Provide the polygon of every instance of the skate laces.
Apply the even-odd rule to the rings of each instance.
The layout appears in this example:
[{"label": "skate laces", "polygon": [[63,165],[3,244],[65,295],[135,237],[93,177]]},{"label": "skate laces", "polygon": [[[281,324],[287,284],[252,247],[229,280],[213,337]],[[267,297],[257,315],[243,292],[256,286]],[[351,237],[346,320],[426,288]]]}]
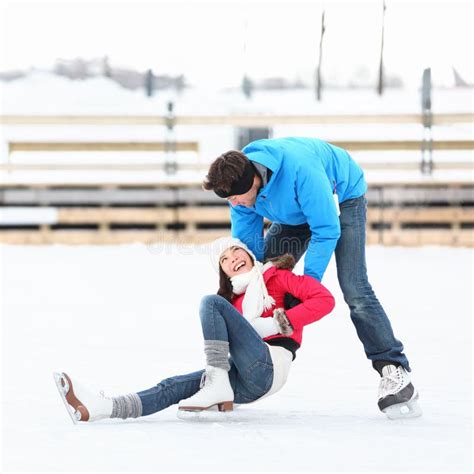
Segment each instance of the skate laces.
[{"label": "skate laces", "polygon": [[99,393],[100,397],[104,399],[110,400],[112,398],[110,397],[105,395],[104,390],[100,390]]},{"label": "skate laces", "polygon": [[200,385],[200,389],[204,388],[203,387],[211,385],[212,381],[212,377],[211,373],[206,373],[208,372],[204,371],[201,377]]},{"label": "skate laces", "polygon": [[404,381],[404,376],[399,366],[396,370],[382,377],[380,381],[379,390],[379,399],[389,394],[397,393],[401,388]]}]

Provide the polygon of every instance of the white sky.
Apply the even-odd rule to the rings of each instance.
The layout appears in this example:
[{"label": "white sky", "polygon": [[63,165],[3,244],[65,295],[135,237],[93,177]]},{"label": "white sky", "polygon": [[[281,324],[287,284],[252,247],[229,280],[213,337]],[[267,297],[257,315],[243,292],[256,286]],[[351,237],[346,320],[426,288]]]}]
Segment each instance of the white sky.
[{"label": "white sky", "polygon": [[[317,61],[322,1],[213,1],[108,1],[44,1],[0,0],[2,5],[0,70],[30,67],[51,67],[57,57],[70,58],[80,56],[86,58],[108,55],[112,66],[129,66],[143,70],[151,67],[156,73],[185,74],[190,81],[222,86],[240,83],[244,70],[254,78],[277,75],[311,81]],[[388,70],[402,76],[406,83],[419,84],[423,67],[432,66],[437,78],[450,75],[450,66],[455,66],[467,80],[473,81],[473,2],[468,0],[422,1],[387,0],[385,51],[385,63]],[[326,28],[324,58],[324,71],[326,75],[349,77],[356,68],[366,67],[375,78],[380,47],[381,11],[382,0],[348,1],[326,1]],[[244,55],[244,31],[246,31],[246,51]]]}]

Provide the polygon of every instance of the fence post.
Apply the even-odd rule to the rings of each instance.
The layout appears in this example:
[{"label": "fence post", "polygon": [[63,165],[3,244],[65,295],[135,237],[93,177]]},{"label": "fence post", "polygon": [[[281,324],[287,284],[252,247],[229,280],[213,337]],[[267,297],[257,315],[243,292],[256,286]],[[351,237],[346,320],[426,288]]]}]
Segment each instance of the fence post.
[{"label": "fence post", "polygon": [[152,97],[154,93],[154,77],[152,69],[148,69],[145,75],[145,85],[146,93],[147,97]]},{"label": "fence post", "polygon": [[322,65],[323,42],[323,38],[326,30],[325,19],[325,9],[323,4],[323,8],[321,16],[321,32],[319,46],[319,52],[318,65],[316,71],[316,97],[317,101],[321,101],[322,81],[322,71],[321,73]]},{"label": "fence post", "polygon": [[174,174],[177,172],[176,149],[176,142],[174,134],[174,130],[176,119],[174,113],[174,104],[171,100],[167,104],[166,127],[165,150],[165,170],[166,174]]},{"label": "fence post", "polygon": [[379,73],[377,91],[380,96],[383,94],[384,88],[384,66],[383,62],[384,50],[384,39],[385,19],[386,5],[385,0],[382,0],[383,5],[382,6],[382,18],[381,41],[380,57],[379,64]]},{"label": "fence post", "polygon": [[[432,84],[431,81],[431,68],[427,68],[423,71],[422,86],[422,95],[421,99],[422,111],[422,116],[423,134],[422,145],[421,170],[422,174],[431,174],[433,170],[433,150],[432,127],[433,120],[431,106],[432,108],[431,95]],[[425,156],[428,152],[428,158]]]}]

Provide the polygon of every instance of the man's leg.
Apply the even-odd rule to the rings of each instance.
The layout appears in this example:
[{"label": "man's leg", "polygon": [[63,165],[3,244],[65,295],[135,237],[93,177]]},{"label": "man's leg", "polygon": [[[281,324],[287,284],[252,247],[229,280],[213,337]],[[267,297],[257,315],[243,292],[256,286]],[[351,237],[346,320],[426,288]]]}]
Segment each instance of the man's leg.
[{"label": "man's leg", "polygon": [[305,224],[293,226],[273,223],[270,227],[265,237],[264,246],[264,259],[274,258],[286,253],[290,253],[294,258],[297,263],[307,249],[311,236],[311,232],[308,224]]},{"label": "man's leg", "polygon": [[[298,262],[308,248],[311,237],[311,232],[308,224],[297,225],[295,226],[285,225],[277,223],[273,223],[270,227],[264,241],[264,260],[280,256],[286,253],[290,253],[295,258],[295,262]],[[289,309],[301,303],[301,301],[290,294],[286,292],[284,303],[285,309]]]},{"label": "man's leg", "polygon": [[410,371],[408,360],[403,353],[403,344],[395,338],[390,322],[383,308],[379,302],[368,280],[367,274],[365,252],[366,216],[367,202],[364,196],[341,203],[341,213],[340,217],[341,233],[335,252],[338,278],[346,302],[349,306],[351,318],[355,326],[359,338],[363,344],[367,356],[372,362],[374,367],[381,373],[381,367],[384,361],[403,366],[406,370]]}]

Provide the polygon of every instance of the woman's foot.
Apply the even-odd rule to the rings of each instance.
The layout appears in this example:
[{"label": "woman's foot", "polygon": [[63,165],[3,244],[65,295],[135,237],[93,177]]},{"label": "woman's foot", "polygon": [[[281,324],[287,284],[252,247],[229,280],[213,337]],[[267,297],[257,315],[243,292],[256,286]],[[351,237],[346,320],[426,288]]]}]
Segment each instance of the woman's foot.
[{"label": "woman's foot", "polygon": [[202,411],[217,406],[219,411],[232,411],[233,407],[234,394],[229,379],[228,372],[224,369],[211,366],[207,366],[202,378],[200,390],[195,394],[189,398],[179,402],[178,409],[184,411]]},{"label": "woman's foot", "polygon": [[55,382],[61,397],[72,420],[76,424],[78,421],[89,422],[111,417],[113,408],[113,403],[112,399],[103,396],[103,394],[96,394],[84,387],[81,383],[76,380],[73,383],[70,377],[65,372],[53,372]]}]

